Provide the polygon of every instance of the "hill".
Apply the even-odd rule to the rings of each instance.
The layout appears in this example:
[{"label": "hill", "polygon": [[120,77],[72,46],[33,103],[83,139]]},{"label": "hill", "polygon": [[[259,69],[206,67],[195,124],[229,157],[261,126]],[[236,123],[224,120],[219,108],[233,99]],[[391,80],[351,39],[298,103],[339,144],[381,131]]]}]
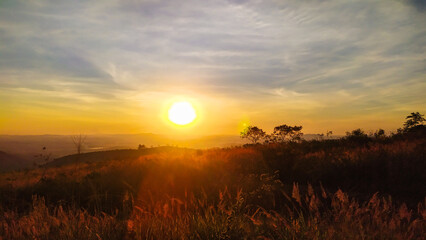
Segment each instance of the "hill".
[{"label": "hill", "polygon": [[20,156],[6,153],[7,152],[0,151],[0,172],[5,172],[13,170],[21,169],[27,167],[31,166],[30,165],[29,161]]},{"label": "hill", "polygon": [[162,153],[166,154],[173,149],[176,149],[176,147],[165,146],[161,147],[145,148],[139,150],[135,149],[120,149],[104,151],[98,151],[79,154],[74,154],[54,159],[54,160],[45,164],[46,167],[57,167],[79,163],[86,163],[105,162],[117,160],[133,160],[145,155],[157,153]]},{"label": "hill", "polygon": [[200,150],[174,147],[164,147],[105,151],[66,156],[33,170],[0,174],[0,236],[4,239],[218,239],[363,239],[368,235],[375,239],[422,239],[426,230],[425,186],[426,178],[426,138],[422,136],[408,138],[403,136],[383,137],[352,136],[342,139],[315,141],[289,142],[277,144],[254,144],[235,147]]},{"label": "hill", "polygon": [[[202,149],[216,147],[226,147],[242,145],[247,142],[236,135],[216,135],[195,137],[175,138],[158,134],[145,133],[141,134],[103,134],[87,135],[83,149],[86,152],[103,151],[119,149],[134,149],[140,144],[150,147],[161,146],[176,146]],[[57,158],[75,153],[76,152],[71,135],[0,135],[0,149],[10,154],[18,154],[25,159],[32,160],[34,155],[41,154],[51,154],[51,158]],[[305,134],[304,138],[308,140],[314,139],[318,136],[314,134]]]}]

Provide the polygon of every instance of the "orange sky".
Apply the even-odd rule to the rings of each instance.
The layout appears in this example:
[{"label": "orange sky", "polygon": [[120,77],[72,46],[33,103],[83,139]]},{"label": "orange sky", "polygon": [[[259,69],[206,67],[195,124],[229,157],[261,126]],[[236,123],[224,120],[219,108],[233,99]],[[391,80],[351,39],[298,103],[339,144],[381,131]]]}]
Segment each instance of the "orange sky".
[{"label": "orange sky", "polygon": [[[426,70],[424,61],[426,49],[424,5],[415,1],[378,0],[341,1],[333,0],[319,4],[308,1],[184,1],[123,1],[112,0],[92,2],[65,1],[57,4],[19,0],[0,2],[0,134],[156,133],[182,136],[238,134],[244,124],[255,125],[269,132],[279,124],[302,125],[304,133],[324,133],[330,129],[336,134],[342,134],[355,128],[362,128],[368,132],[381,128],[392,132],[403,125],[405,116],[414,111],[425,113]],[[166,119],[167,107],[176,100],[190,101],[197,109],[198,117],[192,126],[178,128]]]}]

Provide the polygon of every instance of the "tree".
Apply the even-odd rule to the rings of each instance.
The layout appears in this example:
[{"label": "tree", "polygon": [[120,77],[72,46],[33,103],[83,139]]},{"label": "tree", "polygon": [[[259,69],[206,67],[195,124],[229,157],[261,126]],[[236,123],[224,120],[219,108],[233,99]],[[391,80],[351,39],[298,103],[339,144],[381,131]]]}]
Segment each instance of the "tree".
[{"label": "tree", "polygon": [[385,130],[381,129],[379,129],[374,133],[374,137],[377,138],[383,138],[387,135],[385,135]]},{"label": "tree", "polygon": [[255,126],[248,126],[241,132],[240,133],[241,138],[246,138],[255,144],[259,142],[258,141],[264,138],[265,138],[266,134],[263,130]]},{"label": "tree", "polygon": [[[76,173],[78,169],[78,165],[80,164],[80,156],[83,149],[83,146],[87,136],[85,135],[80,134],[78,135],[71,136],[72,140],[77,151],[76,161],[74,170]],[[72,192],[73,197],[76,190],[76,185],[72,185],[74,186],[72,190],[73,194]],[[77,174],[75,174],[76,182],[77,180]]]},{"label": "tree", "polygon": [[366,143],[370,141],[370,139],[368,136],[362,129],[358,128],[358,129],[353,130],[350,132],[346,132],[346,139],[347,139],[354,142],[362,143]]},{"label": "tree", "polygon": [[407,119],[406,122],[404,124],[404,130],[406,131],[420,125],[423,125],[423,123],[426,119],[422,116],[425,116],[423,115],[418,112],[413,112],[408,116],[405,118]]},{"label": "tree", "polygon": [[76,135],[71,137],[77,151],[77,154],[80,155],[83,149],[83,146],[86,139],[86,135],[79,134],[81,135]]},{"label": "tree", "polygon": [[277,142],[282,142],[280,143],[287,141],[296,141],[301,140],[301,138],[303,135],[302,131],[301,133],[302,127],[303,126],[289,126],[285,124],[284,124],[274,128],[273,137],[274,135],[274,140]]},{"label": "tree", "polygon": [[367,138],[368,136],[362,129],[358,128],[358,129],[353,130],[350,132],[346,132],[347,139],[348,138]]}]

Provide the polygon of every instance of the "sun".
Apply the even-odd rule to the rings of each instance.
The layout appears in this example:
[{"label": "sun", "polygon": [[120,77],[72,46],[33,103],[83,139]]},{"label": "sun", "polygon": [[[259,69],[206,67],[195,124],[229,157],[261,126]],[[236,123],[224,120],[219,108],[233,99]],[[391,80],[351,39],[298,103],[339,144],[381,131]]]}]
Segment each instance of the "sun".
[{"label": "sun", "polygon": [[194,121],[197,116],[196,112],[194,108],[191,103],[184,101],[180,101],[182,102],[177,102],[173,103],[168,112],[168,117],[170,121],[176,124],[181,125],[186,125]]}]

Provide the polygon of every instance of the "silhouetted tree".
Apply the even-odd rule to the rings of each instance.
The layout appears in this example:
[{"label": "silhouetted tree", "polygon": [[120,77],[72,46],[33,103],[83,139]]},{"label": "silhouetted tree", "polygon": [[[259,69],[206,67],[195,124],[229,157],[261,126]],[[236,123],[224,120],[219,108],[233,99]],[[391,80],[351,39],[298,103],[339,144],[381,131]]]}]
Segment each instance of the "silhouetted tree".
[{"label": "silhouetted tree", "polygon": [[274,141],[279,142],[292,141],[296,141],[301,140],[301,138],[303,135],[302,131],[301,133],[302,127],[303,126],[289,126],[285,124],[284,124],[274,128],[273,137],[274,135]]},{"label": "silhouetted tree", "polygon": [[422,116],[425,116],[423,115],[418,112],[413,112],[408,116],[405,118],[407,119],[406,122],[404,124],[404,130],[406,131],[410,129],[423,124],[423,123],[426,119]]},{"label": "silhouetted tree", "polygon": [[264,139],[264,143],[266,144],[273,143],[277,142],[276,138],[273,133],[271,134],[266,134],[263,139]]},{"label": "silhouetted tree", "polygon": [[358,129],[353,130],[350,132],[346,132],[346,139],[356,142],[362,143],[366,143],[366,142],[370,141],[370,139],[369,137],[362,129],[358,128]]},{"label": "silhouetted tree", "polygon": [[[83,150],[83,146],[87,136],[85,135],[80,134],[78,135],[71,136],[72,140],[77,151],[76,163],[75,164],[74,170],[76,173],[78,169],[78,165],[80,164],[80,156]],[[77,191],[76,186],[77,185],[73,185],[72,191],[73,193],[73,196],[76,191]],[[75,178],[77,181],[77,174],[75,174]]]},{"label": "silhouetted tree", "polygon": [[138,145],[138,150],[141,150],[146,148],[146,146],[141,144]]},{"label": "silhouetted tree", "polygon": [[265,138],[266,134],[263,130],[255,126],[249,126],[246,128],[241,132],[240,133],[241,138],[246,138],[255,144],[259,142],[260,140]]},{"label": "silhouetted tree", "polygon": [[387,135],[385,135],[385,130],[381,129],[379,129],[374,133],[374,137],[377,138],[383,138]]},{"label": "silhouetted tree", "polygon": [[86,139],[86,136],[81,134],[79,135],[72,136],[72,140],[74,144],[77,151],[77,154],[80,155],[83,149],[83,146]]},{"label": "silhouetted tree", "polygon": [[358,128],[358,129],[353,130],[350,132],[346,132],[346,136],[349,137],[368,137],[368,136],[362,129]]}]

